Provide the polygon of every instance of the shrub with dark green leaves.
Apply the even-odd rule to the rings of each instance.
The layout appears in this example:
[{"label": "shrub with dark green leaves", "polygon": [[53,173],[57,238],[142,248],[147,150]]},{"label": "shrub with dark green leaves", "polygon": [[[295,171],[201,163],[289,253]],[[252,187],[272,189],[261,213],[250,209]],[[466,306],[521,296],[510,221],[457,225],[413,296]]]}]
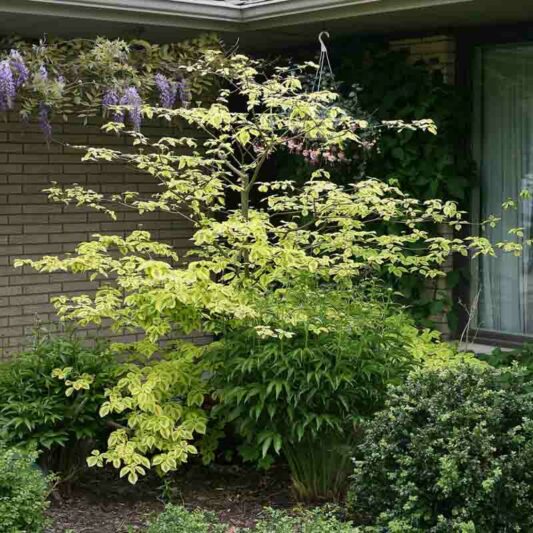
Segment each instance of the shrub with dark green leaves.
[{"label": "shrub with dark green leaves", "polygon": [[0,365],[0,437],[10,445],[33,445],[40,451],[47,451],[41,456],[51,470],[68,470],[75,459],[70,455],[79,453],[79,443],[101,439],[106,433],[105,423],[98,413],[105,389],[109,385],[116,368],[113,357],[104,344],[89,346],[71,335],[38,337],[33,346],[10,361]]},{"label": "shrub with dark green leaves", "polygon": [[213,414],[233,425],[245,442],[239,450],[246,460],[257,461],[260,466],[269,466],[278,453],[283,454],[289,464],[295,487],[300,497],[314,499],[338,497],[342,492],[351,468],[350,456],[357,438],[361,421],[382,407],[388,385],[397,384],[422,360],[430,340],[423,339],[406,313],[392,303],[385,289],[345,290],[314,289],[299,287],[265,298],[263,317],[271,317],[260,325],[249,321],[224,330],[220,341],[212,346],[209,356],[213,366],[213,384],[218,402]]},{"label": "shrub with dark green leaves", "polygon": [[45,511],[47,507],[47,499],[49,479],[45,477],[35,463],[38,454],[31,452],[27,452],[13,448],[7,448],[4,444],[0,444],[0,531],[7,533],[39,533],[43,531],[45,526]]},{"label": "shrub with dark green leaves", "polygon": [[484,365],[464,364],[449,368],[420,370],[412,374],[404,385],[392,389],[385,408],[369,423],[364,441],[359,448],[359,456],[348,501],[351,512],[362,521],[397,532],[533,531],[533,402],[525,374],[518,369],[498,370]]}]

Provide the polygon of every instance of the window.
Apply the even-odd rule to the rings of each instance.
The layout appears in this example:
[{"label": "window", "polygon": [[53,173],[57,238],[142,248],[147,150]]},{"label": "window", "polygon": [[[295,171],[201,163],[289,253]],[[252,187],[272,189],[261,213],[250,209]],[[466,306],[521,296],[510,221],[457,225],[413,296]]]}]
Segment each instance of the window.
[{"label": "window", "polygon": [[[508,198],[518,199],[521,190],[528,190],[533,194],[533,44],[480,47],[477,51],[475,94],[476,109],[475,146],[480,172],[479,197],[479,217],[484,220],[489,214],[502,215],[501,204]],[[521,335],[533,335],[533,253],[527,249],[522,257],[514,257],[508,254],[499,254],[498,258],[482,258],[477,266],[475,290],[478,302],[477,324],[479,329],[492,332]],[[493,242],[509,238],[508,232],[510,228],[523,227],[526,238],[533,238],[533,201],[521,200],[517,209],[503,211],[502,221],[497,228],[487,230],[487,235]]]}]

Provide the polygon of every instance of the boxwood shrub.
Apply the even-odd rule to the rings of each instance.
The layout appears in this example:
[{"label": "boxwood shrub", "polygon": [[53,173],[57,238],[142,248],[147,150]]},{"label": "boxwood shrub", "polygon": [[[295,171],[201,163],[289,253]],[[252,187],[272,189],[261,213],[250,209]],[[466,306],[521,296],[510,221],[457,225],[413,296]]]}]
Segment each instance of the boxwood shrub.
[{"label": "boxwood shrub", "polygon": [[357,463],[348,500],[349,509],[360,521],[392,531],[404,532],[417,531],[441,532],[464,531],[533,531],[533,399],[529,393],[527,374],[517,368],[499,370],[486,366],[464,364],[452,368],[420,370],[412,374],[404,385],[393,388],[385,408],[369,424],[364,441],[359,449],[361,461]]}]

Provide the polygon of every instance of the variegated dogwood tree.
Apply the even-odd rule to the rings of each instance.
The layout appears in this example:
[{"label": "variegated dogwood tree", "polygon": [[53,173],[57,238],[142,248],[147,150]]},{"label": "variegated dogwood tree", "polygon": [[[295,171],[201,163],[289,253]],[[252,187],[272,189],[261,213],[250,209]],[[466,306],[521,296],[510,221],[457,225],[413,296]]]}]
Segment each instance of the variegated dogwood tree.
[{"label": "variegated dogwood tree", "polygon": [[[312,64],[276,68],[237,54],[221,61],[221,51],[208,51],[195,64],[184,67],[192,76],[217,76],[222,82],[218,96],[212,103],[171,109],[145,105],[139,110],[144,118],[183,123],[197,130],[198,136],[169,136],[152,140],[139,131],[128,131],[123,122],[110,122],[103,127],[108,133],[131,136],[134,151],[87,147],[84,161],[122,162],[152,176],[159,184],[159,192],[147,196],[134,191],[109,196],[81,186],[49,189],[51,200],[95,208],[113,217],[116,204],[143,213],[159,211],[187,220],[192,226],[191,248],[188,257],[180,257],[168,243],[154,241],[146,231],[135,231],[127,235],[96,235],[65,256],[19,261],[42,272],[68,272],[87,275],[101,282],[95,293],[54,299],[59,317],[86,325],[111,321],[114,331],[143,333],[140,341],[115,347],[131,356],[122,376],[101,407],[102,416],[118,412],[126,422],[110,435],[108,450],[92,452],[89,465],[111,463],[133,482],[150,467],[171,471],[197,450],[192,441],[206,432],[207,416],[201,408],[208,391],[201,359],[206,348],[172,340],[196,330],[217,334],[222,324],[243,321],[254,325],[258,337],[290,338],[293,326],[309,319],[304,308],[285,317],[286,327],[274,326],[262,303],[293,286],[349,288],[363,280],[388,274],[402,276],[414,273],[430,278],[443,275],[442,267],[451,255],[495,255],[497,250],[519,254],[523,245],[518,231],[505,242],[493,244],[477,234],[465,238],[435,236],[434,226],[461,230],[468,222],[455,203],[438,200],[421,201],[374,177],[356,178],[347,188],[330,181],[330,165],[343,165],[346,148],[369,151],[381,129],[417,129],[437,134],[433,121],[371,123],[347,111],[337,93],[327,90],[307,90],[301,81],[317,68]],[[283,149],[293,151],[309,160],[311,179],[299,184],[287,176],[270,175],[268,162]],[[117,114],[128,112],[128,105],[116,106]],[[319,335],[321,324],[312,324]]]}]

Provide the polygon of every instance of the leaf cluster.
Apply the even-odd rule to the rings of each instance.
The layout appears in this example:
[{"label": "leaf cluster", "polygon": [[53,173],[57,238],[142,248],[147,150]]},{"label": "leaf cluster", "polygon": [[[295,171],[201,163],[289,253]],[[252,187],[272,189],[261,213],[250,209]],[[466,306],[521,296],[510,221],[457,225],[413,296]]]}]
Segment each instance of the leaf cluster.
[{"label": "leaf cluster", "polygon": [[109,436],[107,450],[103,452],[96,450],[87,459],[89,466],[102,466],[110,464],[119,469],[121,477],[127,476],[130,483],[134,483],[152,467],[162,474],[175,470],[191,456],[198,452],[192,441],[207,431],[207,414],[202,408],[207,391],[207,381],[203,375],[203,367],[197,362],[202,352],[201,348],[185,342],[175,342],[174,346],[156,360],[150,361],[143,365],[128,363],[122,365],[118,381],[105,392],[105,400],[101,405],[99,412],[102,417],[114,412],[125,419],[126,425],[115,430]]}]

